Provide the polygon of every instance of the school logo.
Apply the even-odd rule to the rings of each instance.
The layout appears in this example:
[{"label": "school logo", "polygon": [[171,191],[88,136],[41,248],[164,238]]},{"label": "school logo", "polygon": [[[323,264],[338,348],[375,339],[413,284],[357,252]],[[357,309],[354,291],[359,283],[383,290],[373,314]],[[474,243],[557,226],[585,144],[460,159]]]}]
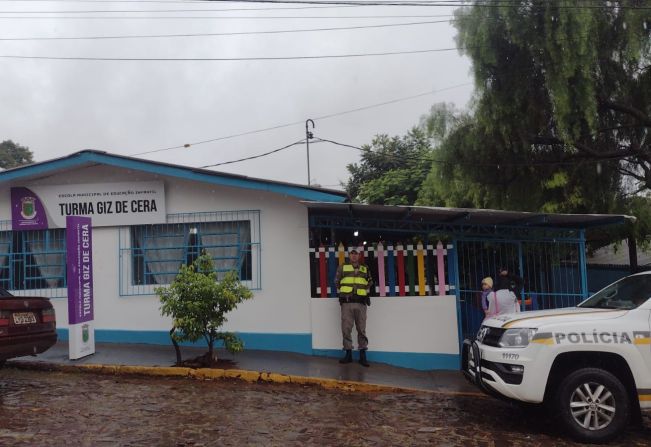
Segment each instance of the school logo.
[{"label": "school logo", "polygon": [[35,218],[37,214],[36,209],[36,198],[28,196],[21,198],[21,215],[24,219],[31,220]]},{"label": "school logo", "polygon": [[82,327],[82,339],[83,343],[87,343],[89,340],[89,325],[87,324],[83,324]]}]

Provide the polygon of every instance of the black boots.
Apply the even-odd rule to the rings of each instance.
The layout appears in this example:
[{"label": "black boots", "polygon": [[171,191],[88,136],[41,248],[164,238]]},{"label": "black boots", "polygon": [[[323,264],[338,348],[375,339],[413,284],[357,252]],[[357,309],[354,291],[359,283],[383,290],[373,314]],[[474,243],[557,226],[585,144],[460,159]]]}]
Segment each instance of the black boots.
[{"label": "black boots", "polygon": [[339,363],[344,364],[351,363],[352,361],[352,350],[348,349],[350,350],[346,350],[344,357],[339,360]]},{"label": "black boots", "polygon": [[359,362],[362,366],[367,367],[371,366],[370,365],[367,360],[366,355],[366,350],[360,350],[359,353],[360,357],[359,358]]},{"label": "black boots", "polygon": [[[367,360],[366,354],[366,350],[360,350],[359,353],[359,362],[362,366],[367,367],[371,366],[370,365]],[[339,361],[339,363],[343,364],[347,364],[352,362],[352,350],[346,350],[345,353],[344,357],[342,357]]]}]

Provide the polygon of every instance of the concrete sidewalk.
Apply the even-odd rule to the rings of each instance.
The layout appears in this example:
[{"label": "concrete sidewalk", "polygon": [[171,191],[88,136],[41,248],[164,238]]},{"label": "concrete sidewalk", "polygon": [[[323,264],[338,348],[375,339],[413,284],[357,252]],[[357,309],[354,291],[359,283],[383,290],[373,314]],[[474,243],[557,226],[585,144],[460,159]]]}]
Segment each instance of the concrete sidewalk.
[{"label": "concrete sidewalk", "polygon": [[[276,373],[272,375],[265,375],[267,381],[278,381],[269,377],[286,376],[301,378],[310,378],[309,383],[319,384],[320,380],[345,382],[414,390],[455,394],[479,394],[476,388],[467,383],[459,371],[421,371],[391,366],[386,364],[374,363],[368,369],[356,363],[342,365],[338,363],[337,359],[274,351],[248,350],[234,355],[218,349],[218,358],[233,360],[233,368],[241,372],[262,373]],[[93,365],[114,366],[143,367],[152,374],[165,375],[175,363],[175,352],[172,346],[140,344],[125,344],[97,343],[95,354],[78,360],[68,360],[68,343],[62,340],[43,354],[11,360],[9,364],[25,367],[30,365],[45,367],[49,365],[57,367],[88,369]],[[205,353],[206,348],[181,347],[183,360],[196,357]]]}]

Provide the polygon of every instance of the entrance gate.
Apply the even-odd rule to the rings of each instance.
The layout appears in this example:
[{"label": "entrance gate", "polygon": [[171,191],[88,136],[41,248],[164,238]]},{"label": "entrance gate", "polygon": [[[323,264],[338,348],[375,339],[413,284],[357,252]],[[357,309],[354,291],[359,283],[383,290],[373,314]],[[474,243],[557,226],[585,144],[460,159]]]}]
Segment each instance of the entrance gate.
[{"label": "entrance gate", "polygon": [[506,268],[508,272],[522,278],[516,292],[522,310],[538,310],[574,306],[587,297],[584,245],[582,238],[575,240],[494,240],[463,238],[456,241],[458,265],[458,294],[460,310],[462,338],[474,336],[479,328],[484,317],[481,301],[481,280],[489,275],[495,281],[500,270]]}]

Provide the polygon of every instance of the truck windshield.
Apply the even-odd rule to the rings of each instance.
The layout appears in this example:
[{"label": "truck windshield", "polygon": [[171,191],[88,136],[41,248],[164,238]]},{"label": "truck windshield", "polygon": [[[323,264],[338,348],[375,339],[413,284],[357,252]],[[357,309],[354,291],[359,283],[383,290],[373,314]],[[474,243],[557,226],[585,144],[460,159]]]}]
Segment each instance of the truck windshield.
[{"label": "truck windshield", "polygon": [[651,298],[651,275],[637,275],[627,277],[610,285],[578,305],[578,307],[585,308],[624,309],[628,310],[636,308],[644,303]]}]

